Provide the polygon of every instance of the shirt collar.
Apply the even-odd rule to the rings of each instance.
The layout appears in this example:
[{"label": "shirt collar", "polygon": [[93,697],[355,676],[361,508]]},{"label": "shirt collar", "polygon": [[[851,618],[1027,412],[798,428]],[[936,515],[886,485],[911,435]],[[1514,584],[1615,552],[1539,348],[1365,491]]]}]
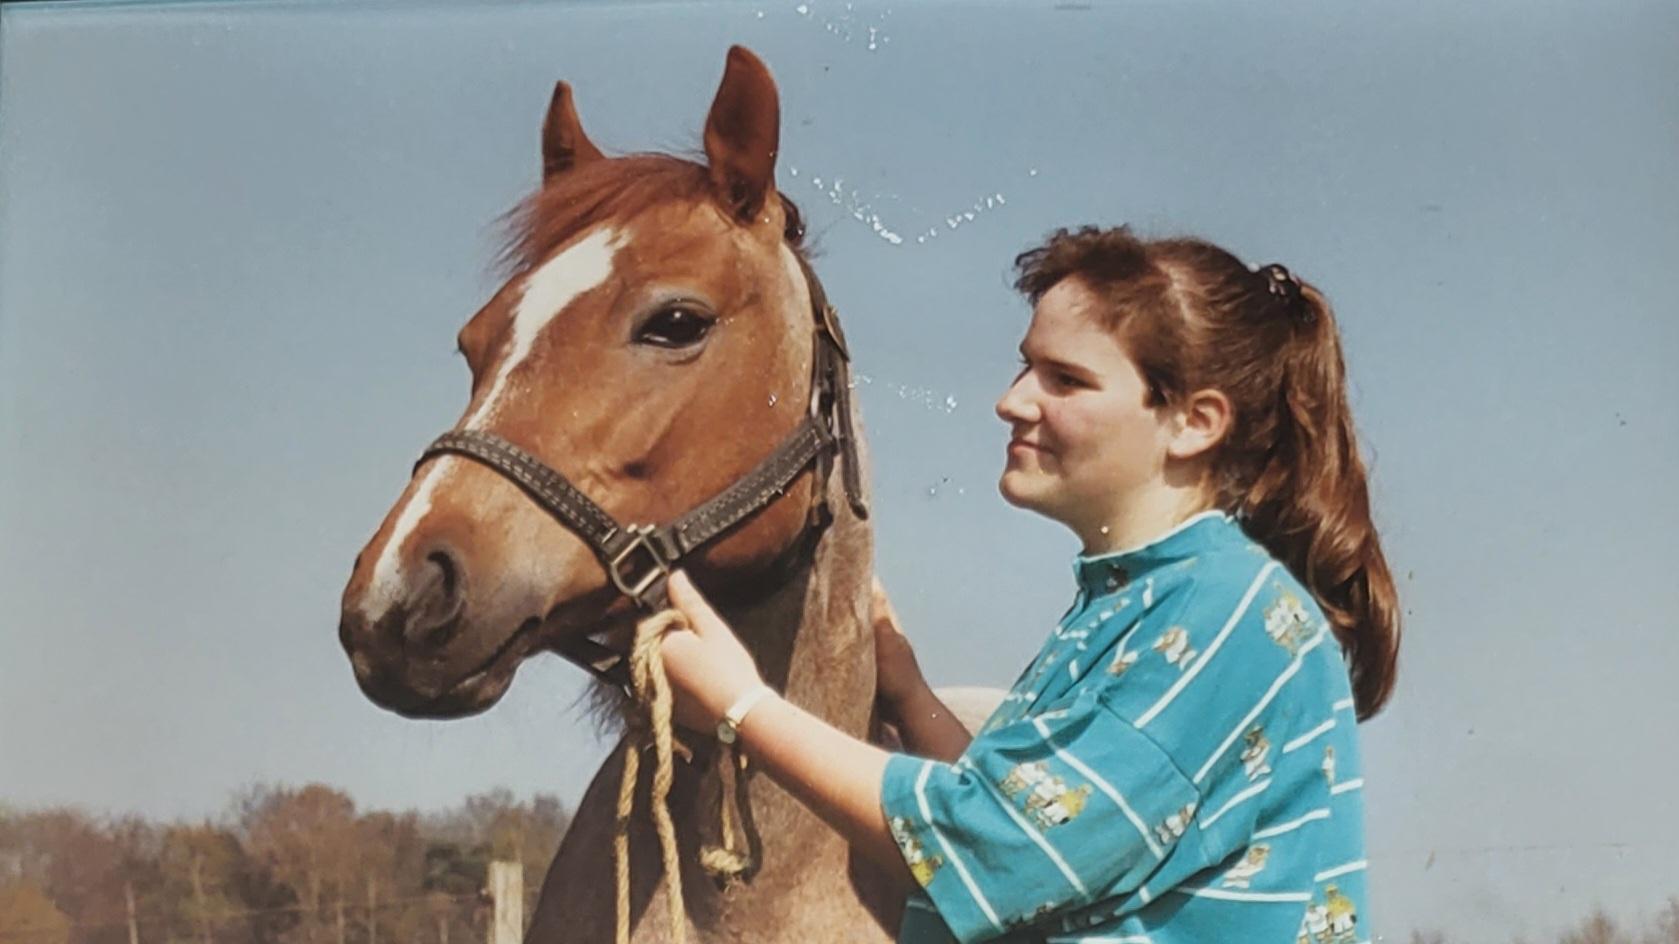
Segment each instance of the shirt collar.
[{"label": "shirt collar", "polygon": [[1231,516],[1220,510],[1214,509],[1194,515],[1158,537],[1137,547],[1094,555],[1078,554],[1074,561],[1075,578],[1082,589],[1095,596],[1114,592],[1160,568],[1195,557],[1211,548],[1245,536]]}]

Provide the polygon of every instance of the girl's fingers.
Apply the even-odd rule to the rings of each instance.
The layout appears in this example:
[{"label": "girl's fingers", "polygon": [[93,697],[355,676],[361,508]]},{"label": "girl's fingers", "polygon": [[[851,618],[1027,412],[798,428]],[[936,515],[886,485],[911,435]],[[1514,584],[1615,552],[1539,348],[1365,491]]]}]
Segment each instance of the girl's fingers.
[{"label": "girl's fingers", "polygon": [[703,635],[716,630],[721,624],[721,620],[696,588],[683,570],[677,570],[670,575],[667,586],[671,604],[687,617],[690,627],[698,634]]},{"label": "girl's fingers", "polygon": [[877,633],[896,635],[903,635],[894,610],[877,576],[872,583],[871,621]]}]

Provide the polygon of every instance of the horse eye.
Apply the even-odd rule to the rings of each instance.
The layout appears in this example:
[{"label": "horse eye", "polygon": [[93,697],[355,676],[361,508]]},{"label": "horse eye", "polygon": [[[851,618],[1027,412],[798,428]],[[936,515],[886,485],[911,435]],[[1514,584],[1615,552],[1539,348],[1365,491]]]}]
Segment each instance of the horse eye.
[{"label": "horse eye", "polygon": [[690,308],[678,306],[673,306],[658,311],[641,325],[636,334],[636,341],[666,348],[679,348],[691,346],[703,340],[715,323],[715,318]]}]

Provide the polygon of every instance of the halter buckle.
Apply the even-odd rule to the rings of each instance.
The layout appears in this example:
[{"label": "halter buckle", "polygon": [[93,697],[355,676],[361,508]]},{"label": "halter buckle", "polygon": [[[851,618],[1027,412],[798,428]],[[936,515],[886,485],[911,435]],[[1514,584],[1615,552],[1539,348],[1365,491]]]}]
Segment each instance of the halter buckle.
[{"label": "halter buckle", "polygon": [[[660,549],[652,539],[656,529],[653,525],[631,525],[625,526],[624,531],[630,538],[626,544],[608,558],[606,568],[610,578],[619,590],[634,600],[645,609],[654,609],[654,603],[643,595],[670,577],[671,569]],[[639,550],[644,551],[652,566],[632,580],[623,565]]]}]

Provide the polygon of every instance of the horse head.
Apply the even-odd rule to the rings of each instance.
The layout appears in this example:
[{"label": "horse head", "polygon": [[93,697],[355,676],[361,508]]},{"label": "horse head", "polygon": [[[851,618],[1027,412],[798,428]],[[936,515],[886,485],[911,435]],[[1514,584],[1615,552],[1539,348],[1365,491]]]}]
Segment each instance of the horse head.
[{"label": "horse head", "polygon": [[[584,133],[568,84],[558,82],[542,130],[542,185],[517,208],[508,254],[511,276],[459,331],[458,346],[471,371],[470,398],[450,435],[515,446],[527,460],[557,473],[612,523],[669,522],[729,488],[812,420],[813,379],[822,366],[824,305],[813,306],[798,211],[773,184],[780,126],[777,92],[767,68],[746,49],[734,47],[704,127],[704,163],[651,153],[607,158]],[[612,580],[610,554],[532,498],[531,482],[444,444],[424,452],[413,476],[357,558],[343,597],[339,634],[364,693],[384,707],[413,716],[446,717],[482,711],[503,695],[523,658],[542,650],[560,651],[602,630],[622,637],[641,610]],[[818,458],[766,491],[762,505],[681,562],[709,592],[748,587],[799,549],[826,491]],[[603,527],[609,547],[623,547],[624,530]]]}]

